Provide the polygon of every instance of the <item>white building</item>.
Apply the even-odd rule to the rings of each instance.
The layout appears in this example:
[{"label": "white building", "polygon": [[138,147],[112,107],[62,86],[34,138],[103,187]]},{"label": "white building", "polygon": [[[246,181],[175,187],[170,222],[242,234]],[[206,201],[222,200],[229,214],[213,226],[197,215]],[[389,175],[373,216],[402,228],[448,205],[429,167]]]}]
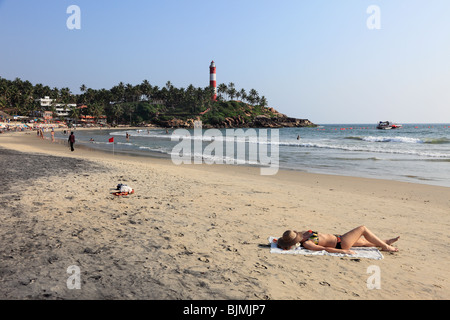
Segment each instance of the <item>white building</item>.
[{"label": "white building", "polygon": [[50,99],[50,97],[48,96],[44,96],[46,97],[38,99],[35,101],[39,101],[41,107],[49,107],[51,106],[53,101],[54,101],[54,99]]},{"label": "white building", "polygon": [[55,108],[55,114],[57,118],[68,117],[70,113],[71,110],[76,107],[76,104],[54,104],[52,103],[56,100],[55,99],[51,99],[48,95],[43,98],[37,99],[38,103],[39,102],[41,107],[47,109],[47,110],[52,106],[56,107]]}]

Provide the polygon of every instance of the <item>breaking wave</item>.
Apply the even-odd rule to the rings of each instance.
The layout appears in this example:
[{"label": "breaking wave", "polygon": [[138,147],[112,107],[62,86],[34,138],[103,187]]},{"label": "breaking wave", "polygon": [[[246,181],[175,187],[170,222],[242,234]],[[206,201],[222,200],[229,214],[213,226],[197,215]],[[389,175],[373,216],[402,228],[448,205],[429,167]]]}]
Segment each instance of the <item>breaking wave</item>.
[{"label": "breaking wave", "polygon": [[385,137],[369,136],[365,137],[353,136],[349,136],[351,137],[346,137],[343,139],[356,140],[370,142],[385,142],[408,143],[414,143],[437,144],[446,144],[450,143],[450,139],[443,137],[445,138],[420,138],[404,137],[398,136],[400,137]]}]

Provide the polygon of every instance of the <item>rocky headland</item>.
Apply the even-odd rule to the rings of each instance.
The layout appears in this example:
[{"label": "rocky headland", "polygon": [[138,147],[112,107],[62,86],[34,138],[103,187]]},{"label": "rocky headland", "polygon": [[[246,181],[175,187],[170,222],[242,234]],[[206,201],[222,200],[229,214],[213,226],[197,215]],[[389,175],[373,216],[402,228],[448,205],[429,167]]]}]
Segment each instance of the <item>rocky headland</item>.
[{"label": "rocky headland", "polygon": [[197,116],[183,117],[178,117],[175,115],[169,118],[165,117],[157,117],[155,121],[157,125],[165,127],[178,128],[194,128],[194,121],[201,120],[204,128],[271,128],[294,127],[315,127],[316,125],[307,119],[301,119],[290,117],[277,111],[273,108],[258,106],[253,106],[238,101],[220,102],[211,110],[208,110]]}]

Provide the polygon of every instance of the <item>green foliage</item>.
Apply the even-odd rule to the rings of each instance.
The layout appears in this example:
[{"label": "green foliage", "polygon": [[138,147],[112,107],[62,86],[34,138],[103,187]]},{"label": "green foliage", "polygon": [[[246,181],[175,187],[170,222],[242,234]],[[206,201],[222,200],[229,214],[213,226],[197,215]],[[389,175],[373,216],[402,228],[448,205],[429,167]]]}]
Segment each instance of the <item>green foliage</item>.
[{"label": "green foliage", "polygon": [[[219,94],[218,101],[212,101],[213,89],[209,87],[199,88],[190,85],[186,88],[176,88],[168,81],[164,87],[153,86],[146,80],[137,85],[125,84],[121,82],[110,89],[92,89],[83,84],[80,87],[81,94],[73,94],[69,88],[52,88],[39,84],[34,85],[27,81],[22,81],[19,77],[12,81],[0,78],[0,108],[11,110],[18,115],[27,115],[32,111],[42,109],[36,100],[45,96],[55,99],[55,103],[67,104],[71,103],[84,104],[89,108],[81,109],[74,109],[70,115],[75,118],[88,114],[98,118],[105,114],[109,123],[138,125],[144,123],[152,123],[161,124],[175,118],[184,120],[201,118],[204,123],[215,125],[220,125],[227,118],[238,118],[244,121],[252,121],[256,115],[271,114],[265,106],[267,102],[264,97],[259,98],[258,92],[252,88],[248,93],[243,89],[237,90],[233,83],[219,85]],[[236,101],[224,101],[224,95],[231,99],[236,98],[246,102]]]},{"label": "green foliage", "polygon": [[209,124],[214,126],[222,124],[227,118],[240,119],[246,123],[250,123],[254,120],[256,116],[263,115],[272,118],[276,115],[269,108],[261,106],[252,106],[242,102],[236,101],[221,101],[214,103],[212,110],[211,111],[202,116],[201,119],[204,124]]}]

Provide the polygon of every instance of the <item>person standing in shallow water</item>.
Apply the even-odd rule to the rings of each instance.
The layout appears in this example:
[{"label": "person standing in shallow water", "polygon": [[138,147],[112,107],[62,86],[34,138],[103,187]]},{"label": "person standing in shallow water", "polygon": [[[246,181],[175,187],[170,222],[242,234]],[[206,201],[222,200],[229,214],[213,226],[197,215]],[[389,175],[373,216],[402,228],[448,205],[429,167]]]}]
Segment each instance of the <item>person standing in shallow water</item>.
[{"label": "person standing in shallow water", "polygon": [[75,137],[73,132],[71,132],[70,137],[69,135],[68,141],[70,145],[71,150],[73,153],[74,149]]}]

